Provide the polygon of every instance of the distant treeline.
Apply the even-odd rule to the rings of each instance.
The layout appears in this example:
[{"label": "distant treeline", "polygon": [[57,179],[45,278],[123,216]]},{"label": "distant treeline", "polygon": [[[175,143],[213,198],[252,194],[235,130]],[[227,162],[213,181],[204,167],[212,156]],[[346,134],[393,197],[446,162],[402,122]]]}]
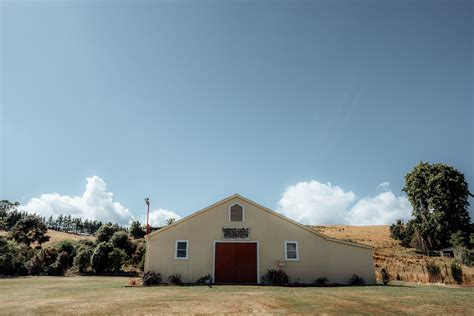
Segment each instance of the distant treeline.
[{"label": "distant treeline", "polygon": [[85,220],[79,217],[73,217],[70,215],[63,215],[61,214],[55,218],[52,216],[49,217],[47,221],[45,217],[41,218],[47,227],[49,229],[64,232],[79,234],[83,234],[94,235],[97,231],[103,224],[101,221],[85,219]]}]

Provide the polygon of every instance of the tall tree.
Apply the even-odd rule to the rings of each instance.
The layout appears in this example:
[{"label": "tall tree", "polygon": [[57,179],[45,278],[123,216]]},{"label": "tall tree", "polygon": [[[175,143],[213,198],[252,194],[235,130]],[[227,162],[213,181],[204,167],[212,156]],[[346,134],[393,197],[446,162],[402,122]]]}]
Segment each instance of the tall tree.
[{"label": "tall tree", "polygon": [[463,174],[454,168],[444,164],[433,164],[421,162],[405,176],[405,185],[403,189],[407,194],[410,202],[413,208],[413,222],[419,236],[424,239],[430,249],[438,249],[448,245],[451,237],[455,233],[459,231],[468,238],[471,229],[470,218],[468,210],[469,206],[468,199],[470,195],[468,184]]},{"label": "tall tree", "polygon": [[19,243],[22,243],[28,246],[31,244],[36,242],[39,246],[43,243],[48,241],[50,237],[46,235],[47,230],[46,226],[43,222],[38,216],[30,215],[23,218],[16,223],[12,228],[9,234],[9,238],[14,240]]}]

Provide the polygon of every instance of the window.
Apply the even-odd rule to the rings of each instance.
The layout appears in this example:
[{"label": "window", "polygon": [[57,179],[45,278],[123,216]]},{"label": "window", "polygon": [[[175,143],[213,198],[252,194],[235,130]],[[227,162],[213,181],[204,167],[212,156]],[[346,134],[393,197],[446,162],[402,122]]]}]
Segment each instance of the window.
[{"label": "window", "polygon": [[242,205],[238,204],[233,204],[235,205],[231,205],[229,211],[229,221],[233,221],[242,222],[244,221],[244,209]]},{"label": "window", "polygon": [[299,260],[298,249],[298,242],[296,241],[285,241],[285,260],[290,261],[297,261]]},{"label": "window", "polygon": [[175,255],[175,259],[188,259],[188,241],[186,240],[177,240],[176,243]]}]

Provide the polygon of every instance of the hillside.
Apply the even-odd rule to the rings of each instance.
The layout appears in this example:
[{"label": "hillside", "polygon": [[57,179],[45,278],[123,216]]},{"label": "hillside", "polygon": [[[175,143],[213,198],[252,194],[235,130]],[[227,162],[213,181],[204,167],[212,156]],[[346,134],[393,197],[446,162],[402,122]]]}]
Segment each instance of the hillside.
[{"label": "hillside", "polygon": [[[331,225],[329,226],[312,226],[313,229],[326,235],[331,237],[348,240],[365,244],[375,247],[375,268],[377,272],[377,277],[380,278],[379,271],[383,268],[387,268],[394,277],[398,274],[403,281],[414,282],[428,282],[428,276],[425,266],[428,261],[433,260],[437,262],[441,267],[443,277],[446,283],[454,283],[451,276],[450,265],[454,259],[437,257],[429,257],[422,255],[416,253],[414,249],[402,247],[398,242],[390,238],[389,226],[359,226],[337,225]],[[474,285],[474,268],[463,266],[463,272],[465,283],[470,285]]]},{"label": "hillside", "polygon": [[[79,235],[71,233],[68,233],[51,230],[47,230],[47,235],[50,236],[50,240],[42,245],[44,246],[42,247],[48,247],[53,246],[58,242],[63,240],[78,241],[82,239],[95,240],[95,237],[91,236]],[[0,229],[0,236],[6,235],[7,233],[8,232],[2,231]]]}]

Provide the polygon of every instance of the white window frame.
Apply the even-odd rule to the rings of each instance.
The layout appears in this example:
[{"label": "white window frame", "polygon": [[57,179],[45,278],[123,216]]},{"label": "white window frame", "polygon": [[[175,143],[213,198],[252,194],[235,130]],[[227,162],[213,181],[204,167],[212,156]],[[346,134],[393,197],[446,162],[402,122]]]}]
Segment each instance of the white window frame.
[{"label": "white window frame", "polygon": [[[189,240],[176,240],[175,245],[175,258],[173,259],[180,260],[187,260],[189,256]],[[179,257],[177,256],[178,252],[178,244],[179,242],[184,243],[186,243],[186,257]]]},{"label": "white window frame", "polygon": [[[299,261],[299,248],[298,241],[285,241],[284,244],[285,260],[288,261]],[[296,258],[288,258],[287,255],[287,245],[290,244],[295,244],[296,246]]]},{"label": "white window frame", "polygon": [[[233,203],[229,205],[228,210],[228,221],[231,222],[239,223],[242,222],[242,223],[245,222],[245,206],[239,203]],[[242,221],[231,221],[231,207],[235,205],[238,205],[242,207]]]}]

